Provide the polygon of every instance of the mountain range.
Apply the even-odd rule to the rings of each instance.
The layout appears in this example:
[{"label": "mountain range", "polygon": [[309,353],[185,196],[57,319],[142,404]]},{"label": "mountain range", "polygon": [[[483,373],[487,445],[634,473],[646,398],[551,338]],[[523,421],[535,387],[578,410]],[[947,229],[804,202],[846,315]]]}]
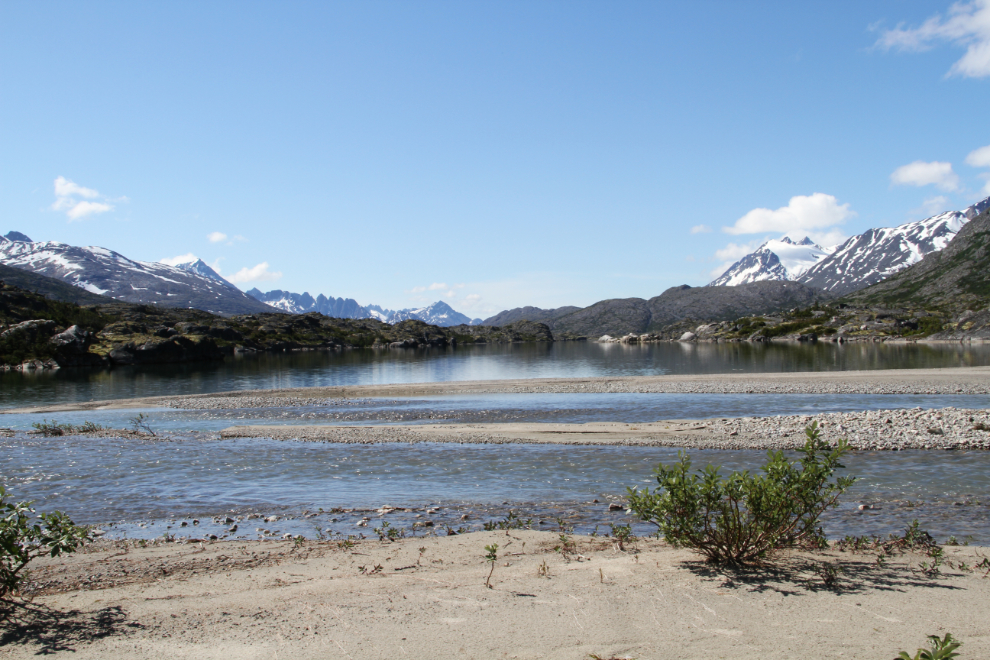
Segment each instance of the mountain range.
[{"label": "mountain range", "polygon": [[891,228],[875,228],[850,238],[836,246],[820,247],[808,238],[795,242],[786,237],[766,242],[755,251],[739,260],[708,286],[734,285],[765,280],[791,280],[821,289],[836,295],[843,295],[876,283],[905,268],[919,262],[927,255],[944,249],[965,224],[990,206],[990,197],[960,211],[951,211]]},{"label": "mountain range", "polygon": [[449,327],[459,325],[481,325],[481,319],[473,319],[455,310],[441,300],[421,308],[410,308],[399,310],[390,310],[377,305],[362,306],[353,299],[336,298],[319,294],[315,299],[307,292],[300,294],[279,290],[263,292],[254,287],[246,293],[261,302],[286,312],[300,314],[314,311],[336,318],[371,318],[392,324],[411,319],[442,327]]},{"label": "mountain range", "polygon": [[54,241],[35,242],[17,231],[0,238],[0,263],[57,279],[92,293],[127,302],[199,309],[217,314],[244,314],[276,311],[247,295],[221,277],[201,260],[178,266],[131,260],[116,252],[100,247],[78,247]]}]

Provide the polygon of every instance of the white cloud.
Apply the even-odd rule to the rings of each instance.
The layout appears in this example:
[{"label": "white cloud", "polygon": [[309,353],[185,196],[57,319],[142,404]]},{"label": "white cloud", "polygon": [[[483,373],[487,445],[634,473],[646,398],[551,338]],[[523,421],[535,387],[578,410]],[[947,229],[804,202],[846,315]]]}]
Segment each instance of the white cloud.
[{"label": "white cloud", "polygon": [[220,261],[223,260],[223,257],[219,257],[213,262],[208,264],[217,274],[221,273]]},{"label": "white cloud", "polygon": [[220,231],[215,231],[208,234],[207,237],[208,240],[213,243],[222,242],[227,240],[228,236]]},{"label": "white cloud", "polygon": [[712,231],[712,227],[702,224],[694,226],[689,230],[691,234],[705,233],[709,233]]},{"label": "white cloud", "polygon": [[953,172],[951,163],[935,161],[931,162],[916,161],[898,168],[890,175],[891,182],[895,185],[910,185],[915,186],[936,185],[940,190],[950,191],[957,190],[959,186],[959,177]]},{"label": "white cloud", "polygon": [[197,261],[198,257],[192,253],[187,253],[187,254],[169,258],[164,258],[159,261],[161,263],[172,266],[176,266],[180,264],[191,263]]},{"label": "white cloud", "polygon": [[948,42],[967,49],[963,57],[954,63],[948,74],[966,77],[984,77],[990,75],[990,0],[974,0],[970,2],[957,2],[951,6],[945,18],[938,14],[929,18],[919,27],[906,29],[901,26],[883,33],[875,45],[886,49],[895,48],[904,51],[921,51],[929,49],[937,42]]},{"label": "white cloud", "polygon": [[465,302],[470,303],[474,303],[478,302],[482,300],[482,296],[478,294],[470,294],[465,297]]},{"label": "white cloud", "polygon": [[54,183],[56,197],[64,197],[77,196],[91,199],[99,197],[99,193],[95,190],[83,187],[59,175]]},{"label": "white cloud", "polygon": [[77,220],[89,215],[107,212],[113,210],[114,207],[112,205],[100,202],[80,201],[67,210],[67,215],[70,220]]},{"label": "white cloud", "polygon": [[972,151],[966,158],[966,163],[974,167],[990,167],[990,145]]},{"label": "white cloud", "polygon": [[225,278],[230,282],[235,284],[253,282],[275,281],[282,277],[282,273],[269,271],[269,264],[265,261],[251,268],[244,267],[233,275]]},{"label": "white cloud", "polygon": [[[59,175],[54,182],[54,188],[56,199],[51,208],[57,211],[65,211],[70,221],[78,220],[90,215],[102,213],[113,210],[114,206],[105,202],[85,201],[101,197],[98,191],[81,186]],[[112,201],[128,201],[125,196]],[[80,201],[79,197],[85,198]]]},{"label": "white cloud", "polygon": [[774,210],[763,208],[753,209],[729,227],[723,227],[724,232],[735,235],[771,232],[782,232],[800,238],[813,231],[832,227],[855,215],[849,208],[849,204],[840,204],[834,196],[822,193],[814,193],[809,196],[796,196],[791,198],[788,205]]}]

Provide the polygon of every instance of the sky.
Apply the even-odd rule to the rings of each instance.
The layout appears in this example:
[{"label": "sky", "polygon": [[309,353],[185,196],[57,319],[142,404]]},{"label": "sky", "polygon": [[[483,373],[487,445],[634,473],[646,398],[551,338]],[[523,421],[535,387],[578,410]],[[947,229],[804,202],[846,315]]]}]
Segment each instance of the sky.
[{"label": "sky", "polygon": [[652,297],[675,285],[705,285],[722,269],[769,238],[810,236],[825,245],[874,227],[890,226],[965,207],[990,193],[990,0],[970,2],[561,2],[0,2],[0,233],[19,230],[34,239],[101,246],[143,261],[201,258],[242,289],[304,291],[399,309],[443,300],[461,312],[483,318],[510,307],[581,305],[609,298]]}]

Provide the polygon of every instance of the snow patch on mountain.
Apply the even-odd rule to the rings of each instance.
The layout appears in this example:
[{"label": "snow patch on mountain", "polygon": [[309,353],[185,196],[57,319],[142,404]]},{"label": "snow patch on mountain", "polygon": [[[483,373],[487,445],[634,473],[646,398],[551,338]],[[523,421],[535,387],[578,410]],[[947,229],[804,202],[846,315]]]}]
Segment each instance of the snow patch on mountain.
[{"label": "snow patch on mountain", "polygon": [[835,248],[825,248],[813,242],[810,238],[806,237],[800,241],[794,241],[785,235],[781,239],[767,241],[751,254],[747,255],[728,268],[724,273],[710,283],[709,286],[734,286],[753,282],[771,280],[793,280],[798,278],[828,255]]}]

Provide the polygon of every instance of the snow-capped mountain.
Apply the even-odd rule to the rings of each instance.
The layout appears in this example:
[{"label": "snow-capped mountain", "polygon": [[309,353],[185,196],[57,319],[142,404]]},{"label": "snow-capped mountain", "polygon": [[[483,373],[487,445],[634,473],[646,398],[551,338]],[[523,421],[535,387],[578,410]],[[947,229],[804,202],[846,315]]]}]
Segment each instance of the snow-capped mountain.
[{"label": "snow-capped mountain", "polygon": [[942,250],[968,221],[990,206],[990,197],[960,211],[951,211],[895,227],[871,229],[836,246],[827,248],[813,247],[819,251],[817,255],[809,251],[809,258],[791,251],[797,246],[809,248],[813,245],[808,239],[796,244],[786,239],[768,242],[733,265],[710,285],[735,285],[759,280],[789,279],[840,295],[871,285],[919,261],[927,254]]},{"label": "snow-capped mountain", "polygon": [[905,224],[897,227],[871,229],[840,244],[829,257],[804,274],[798,281],[840,295],[854,291],[883,280],[894,273],[922,260],[925,255],[943,249],[968,220],[966,212],[950,211],[927,219]]},{"label": "snow-capped mountain", "polygon": [[437,302],[425,307],[416,309],[390,310],[377,305],[362,306],[352,299],[336,298],[321,294],[314,299],[309,293],[298,294],[279,290],[263,292],[255,288],[248,291],[247,294],[280,310],[291,313],[317,312],[336,318],[372,318],[392,324],[411,319],[421,320],[429,324],[446,327],[463,324],[480,325],[481,319],[472,319],[458,312],[442,301]]},{"label": "snow-capped mountain", "polygon": [[456,311],[442,301],[438,301],[424,308],[399,310],[389,317],[388,322],[394,324],[404,320],[417,319],[436,326],[447,327],[457,325],[481,325],[482,319],[471,319],[465,315]]},{"label": "snow-capped mountain", "polygon": [[832,249],[821,247],[807,237],[800,241],[794,241],[785,236],[780,239],[767,241],[756,250],[735,263],[720,276],[709,284],[709,286],[734,286],[752,282],[768,280],[793,280],[798,278],[828,255]]},{"label": "snow-capped mountain", "polygon": [[21,233],[15,236],[28,240],[10,240],[9,236],[0,238],[0,263],[59,279],[93,293],[128,302],[194,308],[220,314],[271,312],[272,308],[246,295],[221,277],[202,261],[172,266],[160,263],[135,261],[102,247],[77,247],[54,241],[33,242]]},{"label": "snow-capped mountain", "polygon": [[298,294],[280,290],[274,290],[266,293],[254,288],[246,292],[249,296],[287,313],[299,314],[311,312],[318,312],[327,316],[338,318],[369,318],[374,316],[353,299],[328,297],[321,294],[314,299],[309,293]]}]

